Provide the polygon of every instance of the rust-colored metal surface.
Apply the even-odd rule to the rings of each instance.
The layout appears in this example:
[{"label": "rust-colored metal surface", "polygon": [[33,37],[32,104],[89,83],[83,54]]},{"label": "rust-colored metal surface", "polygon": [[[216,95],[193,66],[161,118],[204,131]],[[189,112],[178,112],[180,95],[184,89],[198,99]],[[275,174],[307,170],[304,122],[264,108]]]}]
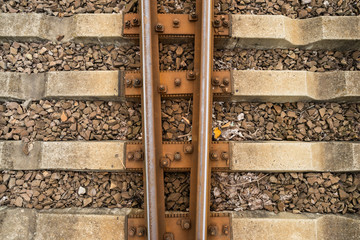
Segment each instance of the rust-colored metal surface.
[{"label": "rust-colored metal surface", "polygon": [[230,34],[230,22],[229,15],[215,15],[213,19],[213,23],[214,33],[215,36],[229,36]]},{"label": "rust-colored metal surface", "polygon": [[[165,227],[165,231],[164,238],[160,238],[158,239],[173,240],[189,240],[193,239],[190,229],[194,228],[188,214],[175,214],[166,214],[164,223]],[[231,218],[227,215],[219,214],[221,215],[216,215],[210,216],[208,229],[209,235],[209,239],[214,240],[226,240],[230,239],[231,235]],[[127,216],[126,236],[127,240],[140,240],[149,239],[146,230],[146,224],[145,219],[141,216]]]},{"label": "rust-colored metal surface", "polygon": [[[189,75],[194,71],[161,71],[160,74],[160,85],[158,86],[158,90],[161,95],[173,95],[177,96],[186,95],[193,95],[195,82],[193,79],[189,79]],[[232,94],[232,82],[231,71],[214,71],[212,74],[212,89],[213,93],[217,96],[226,96]],[[140,97],[142,90],[142,80],[140,72],[132,72],[128,71],[130,72],[125,72],[123,81],[125,91],[124,92],[126,98],[135,97]],[[163,90],[160,90],[160,87],[163,87]]]},{"label": "rust-colored metal surface", "polygon": [[[127,169],[143,169],[144,175],[145,205],[145,218],[128,218],[127,233],[128,239],[164,239],[168,240],[179,239],[230,239],[230,221],[228,216],[220,216],[210,217],[209,197],[210,193],[210,168],[228,168],[231,151],[228,143],[218,143],[210,144],[212,134],[211,127],[213,94],[226,95],[232,93],[231,73],[227,71],[212,72],[214,35],[225,36],[229,27],[227,16],[213,17],[213,0],[196,0],[196,11],[188,15],[174,14],[157,14],[157,4],[150,0],[140,0],[140,15],[128,14],[124,15],[124,34],[130,37],[140,33],[141,59],[142,66],[141,73],[129,72],[125,74],[123,81],[125,88],[125,96],[133,97],[141,94],[142,100],[143,130],[143,144],[133,143],[126,144],[126,156],[125,165]],[[187,143],[162,142],[161,107],[161,96],[192,95],[193,100],[192,141]],[[159,37],[179,37],[190,34],[194,39],[194,71],[159,71]],[[173,169],[190,170],[190,199],[189,214],[165,216],[164,189],[164,171]]]},{"label": "rust-colored metal surface", "polygon": [[[158,87],[158,91],[163,95],[193,95],[194,91],[194,79],[189,79],[189,72],[191,76],[192,71],[161,71],[160,74],[160,84]],[[231,95],[233,89],[232,84],[232,80],[231,71],[225,70],[221,71],[213,71],[212,76],[212,89],[213,93],[217,96],[224,96]],[[125,72],[123,81],[125,91],[124,92],[126,98],[135,97],[140,97],[142,90],[142,81],[140,72]],[[161,85],[165,89],[161,91],[159,89]]]},{"label": "rust-colored metal surface", "polygon": [[[157,33],[167,35],[195,35],[195,22],[190,19],[188,14],[158,14],[157,20],[156,31]],[[140,31],[140,27],[137,23],[139,18],[138,14],[129,13],[124,15],[124,35],[139,35]]]},{"label": "rust-colored metal surface", "polygon": [[[163,142],[162,147],[162,155],[160,163],[161,167],[167,169],[190,169],[192,166],[192,162],[195,157],[193,149],[193,144],[190,142]],[[210,146],[210,167],[223,170],[230,170],[230,144],[226,142],[213,142]],[[143,169],[144,164],[143,161],[143,148],[141,142],[130,142],[125,145],[125,160],[124,164],[127,169]]]},{"label": "rust-colored metal surface", "polygon": [[165,210],[164,187],[164,172],[159,163],[162,153],[161,149],[162,139],[161,108],[161,98],[157,91],[159,84],[159,38],[155,29],[157,25],[157,5],[151,0],[140,0],[141,30],[140,44],[141,52],[141,66],[142,86],[142,105],[143,127],[144,166],[143,177],[144,175],[145,205],[145,216],[147,229],[148,239],[161,239],[165,232]]}]

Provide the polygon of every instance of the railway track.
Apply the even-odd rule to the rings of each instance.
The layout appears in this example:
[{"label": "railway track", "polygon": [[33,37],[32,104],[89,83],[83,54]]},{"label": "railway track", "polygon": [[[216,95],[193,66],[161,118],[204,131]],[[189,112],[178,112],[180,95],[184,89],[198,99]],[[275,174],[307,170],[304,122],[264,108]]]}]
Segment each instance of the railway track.
[{"label": "railway track", "polygon": [[134,1],[83,5],[79,2],[25,7],[16,3],[2,3],[0,17],[1,46],[0,51],[0,99],[5,101],[0,107],[0,195],[0,236],[4,239],[218,239],[357,239],[360,234],[360,171],[359,148],[360,44],[358,6],[350,1],[330,6],[341,16],[323,16],[321,5],[312,3],[311,8],[281,5],[283,16],[227,14],[231,12],[245,12],[261,5],[261,12],[279,11],[266,7],[259,0],[246,6],[198,0],[183,2],[184,11],[174,10],[172,3],[153,4],[150,0],[143,0],[139,5]]}]

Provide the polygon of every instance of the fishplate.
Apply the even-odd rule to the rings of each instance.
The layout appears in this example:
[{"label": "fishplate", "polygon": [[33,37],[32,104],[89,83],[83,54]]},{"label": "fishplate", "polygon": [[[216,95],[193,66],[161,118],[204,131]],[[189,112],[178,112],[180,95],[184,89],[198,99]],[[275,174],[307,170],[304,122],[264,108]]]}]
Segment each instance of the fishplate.
[{"label": "fishplate", "polygon": [[[162,239],[169,240],[188,239],[192,239],[190,229],[194,227],[189,218],[186,213],[180,213],[178,214],[166,214],[165,219],[165,225],[166,232]],[[231,218],[229,214],[211,214],[208,224],[208,240],[227,240],[231,239]],[[126,231],[125,235],[128,240],[140,240],[147,239],[147,232],[145,219],[142,216],[137,215],[133,216],[126,216]]]},{"label": "fishplate", "polygon": [[[163,156],[159,161],[160,166],[166,169],[187,169],[191,168],[191,162],[193,158],[193,145],[189,142],[163,142],[162,147]],[[210,167],[217,169],[230,169],[230,154],[231,156],[230,144],[227,142],[213,142],[210,147]],[[142,169],[144,165],[143,163],[142,146],[141,142],[132,141],[134,142],[127,142],[125,145],[125,157],[124,164],[126,169]]]}]

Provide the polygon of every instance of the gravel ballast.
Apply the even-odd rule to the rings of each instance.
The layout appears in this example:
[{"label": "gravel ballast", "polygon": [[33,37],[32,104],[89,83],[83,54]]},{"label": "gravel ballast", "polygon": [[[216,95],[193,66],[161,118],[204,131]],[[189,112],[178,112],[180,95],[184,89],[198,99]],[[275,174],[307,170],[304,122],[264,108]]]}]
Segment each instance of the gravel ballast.
[{"label": "gravel ballast", "polygon": [[[360,205],[360,174],[356,173],[235,173],[217,172],[212,174],[211,187],[211,211],[227,211],[261,210],[263,209],[277,213],[285,211],[296,213],[304,212],[321,213],[359,213]],[[100,207],[119,208],[124,207],[143,208],[143,182],[141,173],[114,173],[82,172],[44,171],[4,171],[0,173],[0,206],[20,207],[41,209],[75,207],[89,207],[96,208]],[[165,173],[165,183],[166,209],[174,211],[187,211],[189,206],[189,173]]]},{"label": "gravel ballast", "polygon": [[[139,102],[83,101],[59,100],[43,100],[32,102],[26,101],[21,103],[13,102],[5,102],[0,105],[0,140],[47,141],[82,140],[141,140],[142,129],[141,120],[141,107]],[[355,103],[314,103],[310,102],[282,103],[246,103],[214,102],[213,129],[219,128],[221,135],[216,140],[233,140],[240,141],[249,140],[253,141],[262,140],[331,141],[359,141],[360,123],[360,105]],[[163,140],[170,141],[191,141],[192,107],[192,99],[168,99],[162,101],[162,118]]]},{"label": "gravel ballast", "polygon": [[360,13],[360,2],[357,0],[296,0],[289,1],[279,0],[234,0],[230,1],[220,0],[215,0],[215,7],[214,14],[234,14],[269,15],[283,15],[295,19],[302,19],[323,16],[358,16]]},{"label": "gravel ballast", "polygon": [[0,72],[4,72],[39,73],[51,71],[82,71],[105,70],[140,70],[140,50],[138,46],[128,47],[130,46],[118,46],[114,44],[109,45],[91,44],[76,43],[70,42],[63,43],[41,42],[5,42],[0,44]]}]

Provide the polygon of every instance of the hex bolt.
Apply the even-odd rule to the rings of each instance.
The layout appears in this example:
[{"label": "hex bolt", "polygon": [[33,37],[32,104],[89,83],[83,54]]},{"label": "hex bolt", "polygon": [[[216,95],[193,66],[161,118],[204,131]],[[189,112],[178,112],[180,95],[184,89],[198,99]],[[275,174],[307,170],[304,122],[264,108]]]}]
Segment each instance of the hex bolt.
[{"label": "hex bolt", "polygon": [[197,21],[198,20],[198,16],[195,12],[191,12],[193,13],[190,13],[189,17],[189,21]]},{"label": "hex bolt", "polygon": [[181,84],[181,79],[180,78],[176,78],[174,81],[175,86],[180,86]]},{"label": "hex bolt", "polygon": [[231,83],[230,82],[229,78],[224,78],[222,84],[223,82],[223,85],[227,86]]},{"label": "hex bolt", "polygon": [[229,160],[229,156],[228,152],[222,152],[221,155],[221,159],[226,161]]},{"label": "hex bolt", "polygon": [[127,87],[131,87],[132,83],[132,80],[131,79],[127,79],[125,80],[126,84]]},{"label": "hex bolt", "polygon": [[138,151],[137,150],[134,154],[134,158],[137,162],[138,161],[142,160],[143,156],[142,157],[142,152]]},{"label": "hex bolt", "polygon": [[173,233],[169,232],[166,232],[163,237],[164,240],[174,240],[174,236]]},{"label": "hex bolt", "polygon": [[145,236],[146,230],[147,229],[143,226],[141,226],[137,228],[137,235],[138,237],[142,237]]},{"label": "hex bolt", "polygon": [[134,79],[133,84],[134,87],[137,88],[141,87],[142,85],[142,81],[139,79]]},{"label": "hex bolt", "polygon": [[166,168],[170,166],[170,162],[168,158],[164,157],[162,159],[161,157],[160,165],[162,168]]},{"label": "hex bolt", "polygon": [[160,85],[158,89],[159,92],[166,92],[166,86],[164,85]]},{"label": "hex bolt", "polygon": [[129,152],[127,155],[127,159],[129,160],[133,160],[134,158],[134,153],[133,152]]},{"label": "hex bolt", "polygon": [[220,27],[221,25],[221,21],[219,19],[215,19],[213,22],[213,26],[216,28]]},{"label": "hex bolt", "polygon": [[131,26],[131,21],[129,20],[128,19],[125,23],[126,28],[130,28]]},{"label": "hex bolt", "polygon": [[173,19],[173,26],[174,28],[178,28],[180,24],[180,20],[178,19]]},{"label": "hex bolt", "polygon": [[213,86],[217,86],[220,85],[220,79],[217,77],[213,78],[212,79],[212,84]]},{"label": "hex bolt", "polygon": [[184,152],[187,154],[191,154],[193,151],[193,146],[191,145],[186,145],[184,148]]},{"label": "hex bolt", "polygon": [[229,26],[229,22],[227,20],[223,20],[222,25],[223,27],[228,28]]},{"label": "hex bolt", "polygon": [[218,156],[219,157],[217,153],[218,152],[213,151],[211,153],[210,151],[210,156],[211,160],[215,160],[214,161],[218,160]]},{"label": "hex bolt", "polygon": [[223,225],[222,231],[224,235],[228,235],[229,233],[229,226],[227,225]]},{"label": "hex bolt", "polygon": [[214,225],[210,225],[208,228],[208,232],[210,236],[216,236],[217,234],[217,227]]},{"label": "hex bolt", "polygon": [[155,28],[155,31],[158,32],[163,32],[164,30],[164,26],[162,24],[158,23]]},{"label": "hex bolt", "polygon": [[130,237],[134,237],[136,234],[136,228],[134,226],[130,227],[130,229],[128,231],[128,233]]},{"label": "hex bolt", "polygon": [[133,25],[135,26],[139,26],[140,24],[139,19],[135,18],[133,18]]},{"label": "hex bolt", "polygon": [[191,227],[190,219],[183,219],[181,222],[181,226],[183,230],[189,230]]},{"label": "hex bolt", "polygon": [[187,79],[190,80],[195,80],[196,76],[195,72],[193,71],[189,71],[187,74]]},{"label": "hex bolt", "polygon": [[180,161],[181,160],[181,156],[180,152],[175,152],[174,156],[174,160],[176,161]]}]

